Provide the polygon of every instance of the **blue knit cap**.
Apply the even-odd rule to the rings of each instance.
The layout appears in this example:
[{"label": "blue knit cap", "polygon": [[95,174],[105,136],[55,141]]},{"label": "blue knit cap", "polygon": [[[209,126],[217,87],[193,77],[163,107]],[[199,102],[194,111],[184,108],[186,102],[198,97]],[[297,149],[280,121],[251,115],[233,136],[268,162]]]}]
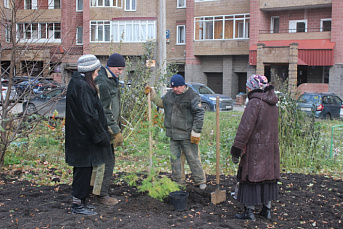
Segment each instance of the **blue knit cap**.
[{"label": "blue knit cap", "polygon": [[113,54],[109,57],[109,58],[107,62],[107,66],[110,67],[125,67],[125,60],[122,55],[118,54],[119,53],[115,53]]},{"label": "blue knit cap", "polygon": [[185,85],[185,81],[183,77],[181,75],[177,74],[173,75],[171,78],[171,82],[170,80],[171,87],[174,87],[181,86]]}]

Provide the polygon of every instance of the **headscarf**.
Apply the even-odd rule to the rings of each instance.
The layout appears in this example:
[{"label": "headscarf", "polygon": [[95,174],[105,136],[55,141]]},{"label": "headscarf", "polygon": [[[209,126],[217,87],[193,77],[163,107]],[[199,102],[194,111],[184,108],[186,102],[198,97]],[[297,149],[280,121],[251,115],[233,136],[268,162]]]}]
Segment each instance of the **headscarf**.
[{"label": "headscarf", "polygon": [[252,90],[260,89],[264,90],[265,87],[269,86],[268,81],[268,80],[265,76],[261,75],[251,75],[248,80],[247,78],[246,87]]}]

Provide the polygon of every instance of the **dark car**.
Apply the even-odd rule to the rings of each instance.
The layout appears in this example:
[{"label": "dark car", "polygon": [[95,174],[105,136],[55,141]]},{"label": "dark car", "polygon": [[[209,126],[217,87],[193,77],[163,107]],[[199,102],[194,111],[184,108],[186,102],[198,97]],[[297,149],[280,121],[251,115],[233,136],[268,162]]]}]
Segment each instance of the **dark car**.
[{"label": "dark car", "polygon": [[31,80],[29,79],[16,84],[16,89],[17,93],[19,96],[23,94],[23,93],[28,94],[39,94],[46,90],[59,87],[60,86],[58,82],[52,80],[42,79],[35,79]]},{"label": "dark car", "polygon": [[186,83],[186,84],[200,95],[201,99],[202,107],[207,111],[215,111],[216,109],[216,99],[218,95],[220,103],[219,106],[220,107],[220,111],[226,111],[233,110],[233,100],[231,97],[221,94],[217,94],[213,91],[207,86],[203,84],[199,83],[189,82],[190,83]]},{"label": "dark car", "polygon": [[[46,116],[51,117],[54,115],[54,117],[61,118],[65,117],[66,99],[66,88],[64,87],[57,87],[59,88],[49,89],[49,88],[42,92],[42,93],[35,96],[29,99],[24,101],[22,105],[23,111],[24,113],[33,114],[37,114]],[[57,114],[56,116],[56,112],[57,110]]]},{"label": "dark car", "polygon": [[315,118],[330,119],[336,118],[340,118],[340,111],[342,108],[342,100],[337,96],[333,93],[305,93],[301,95],[297,101],[297,106],[300,110],[305,112],[309,115],[310,115],[314,114]]}]

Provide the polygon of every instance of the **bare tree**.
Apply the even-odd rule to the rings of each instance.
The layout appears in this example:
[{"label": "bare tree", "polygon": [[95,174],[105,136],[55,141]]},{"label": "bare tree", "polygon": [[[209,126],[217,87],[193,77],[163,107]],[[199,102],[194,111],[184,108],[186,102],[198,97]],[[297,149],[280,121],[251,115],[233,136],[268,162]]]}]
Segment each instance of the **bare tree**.
[{"label": "bare tree", "polygon": [[[1,72],[1,79],[5,78],[8,80],[7,87],[7,93],[4,98],[1,93],[0,128],[0,168],[3,166],[4,158],[6,151],[11,143],[19,138],[25,137],[33,131],[39,120],[31,118],[33,116],[24,110],[22,114],[15,114],[12,110],[25,99],[29,99],[35,95],[32,89],[34,85],[49,77],[51,70],[55,68],[62,60],[68,56],[69,51],[72,47],[67,50],[60,45],[63,41],[61,30],[61,23],[50,23],[42,22],[41,18],[46,16],[47,6],[43,7],[37,6],[35,10],[23,4],[32,1],[14,0],[4,0],[0,7],[0,21],[2,30],[0,34],[1,45],[0,52],[2,59],[7,58],[6,65],[2,61]],[[16,80],[21,80],[27,77],[28,75],[31,83],[16,95],[14,99],[10,98],[11,90],[16,87]],[[24,5],[27,10],[23,13]],[[2,90],[2,84],[0,84],[0,89]],[[46,4],[49,4],[50,0]]]}]

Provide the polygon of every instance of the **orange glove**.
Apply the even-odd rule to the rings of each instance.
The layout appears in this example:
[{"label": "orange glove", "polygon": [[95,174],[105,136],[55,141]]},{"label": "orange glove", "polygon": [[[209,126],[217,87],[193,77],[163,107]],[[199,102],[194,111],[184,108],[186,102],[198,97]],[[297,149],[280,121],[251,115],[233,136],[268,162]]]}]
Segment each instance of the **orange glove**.
[{"label": "orange glove", "polygon": [[113,144],[114,148],[121,145],[122,144],[124,139],[122,134],[121,133],[121,132],[118,133],[113,136],[114,137],[113,142]]},{"label": "orange glove", "polygon": [[146,95],[149,95],[147,94],[152,93],[152,88],[148,85],[146,86],[145,87],[144,91]]},{"label": "orange glove", "polygon": [[194,144],[199,144],[200,140],[200,133],[197,133],[192,130],[191,135],[191,143]]}]

